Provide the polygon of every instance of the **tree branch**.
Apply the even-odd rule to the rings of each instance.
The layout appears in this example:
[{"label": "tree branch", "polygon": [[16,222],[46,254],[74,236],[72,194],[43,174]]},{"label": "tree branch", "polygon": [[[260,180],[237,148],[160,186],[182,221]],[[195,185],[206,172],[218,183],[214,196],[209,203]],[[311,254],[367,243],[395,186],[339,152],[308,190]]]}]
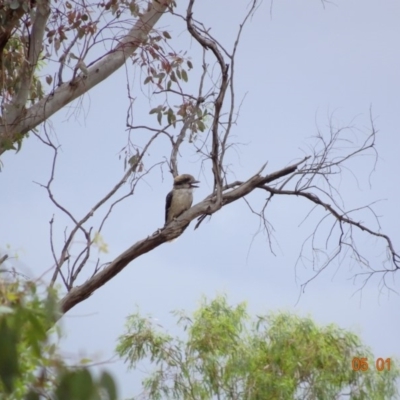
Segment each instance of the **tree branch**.
[{"label": "tree branch", "polygon": [[222,162],[222,158],[220,158],[220,146],[219,131],[220,117],[224,101],[230,78],[229,73],[229,64],[226,64],[224,59],[217,45],[216,41],[207,39],[201,35],[193,23],[193,8],[194,0],[190,0],[190,1],[187,11],[187,27],[189,32],[204,49],[211,49],[218,62],[221,72],[221,81],[217,97],[214,103],[214,116],[211,130],[212,134],[212,148],[211,153],[212,169],[214,176],[214,189],[216,192],[217,209],[222,200],[222,173],[223,169]]},{"label": "tree branch", "polygon": [[[148,34],[172,2],[172,0],[154,0],[149,11],[142,15],[132,28],[122,39],[116,47],[112,50],[103,58],[89,68],[87,76],[80,75],[76,78],[68,82],[63,84],[54,91],[25,111],[16,116],[14,112],[4,114],[4,118],[0,126],[0,139],[7,134],[14,142],[16,134],[25,134],[43,122],[66,105],[82,95],[107,78],[123,65],[126,61],[134,52],[146,39]],[[0,154],[4,153],[5,148],[0,147]]]},{"label": "tree branch", "polygon": [[49,0],[38,0],[36,4],[36,10],[35,17],[30,35],[28,56],[21,68],[20,74],[21,78],[21,85],[15,97],[7,108],[5,119],[9,121],[15,120],[25,108],[29,95],[33,77],[38,61],[40,53],[42,49],[42,44],[46,26],[50,13],[50,7]]},{"label": "tree branch", "polygon": [[142,255],[150,251],[164,243],[176,238],[184,231],[188,223],[198,217],[204,214],[211,214],[217,211],[224,205],[231,203],[240,199],[259,187],[265,184],[281,178],[296,171],[298,165],[305,162],[308,158],[308,156],[299,162],[268,175],[264,176],[257,174],[230,191],[222,194],[222,203],[217,210],[216,207],[215,196],[209,196],[201,202],[197,204],[171,223],[165,228],[156,232],[151,236],[136,243],[119,256],[101,271],[100,271],[82,285],[74,288],[60,301],[60,308],[63,314],[84,300],[114,277],[120,272],[131,262]]}]

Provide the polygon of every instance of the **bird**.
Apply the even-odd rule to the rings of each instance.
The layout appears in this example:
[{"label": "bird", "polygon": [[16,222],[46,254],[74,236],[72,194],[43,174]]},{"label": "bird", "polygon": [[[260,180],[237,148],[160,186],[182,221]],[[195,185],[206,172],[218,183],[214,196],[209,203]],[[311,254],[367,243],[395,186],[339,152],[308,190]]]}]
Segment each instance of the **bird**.
[{"label": "bird", "polygon": [[[166,197],[165,216],[165,226],[178,217],[183,213],[188,210],[191,206],[193,201],[193,189],[200,187],[195,184],[201,183],[189,174],[183,174],[175,177],[174,179],[173,188]],[[185,229],[190,224],[188,224],[183,228]]]}]

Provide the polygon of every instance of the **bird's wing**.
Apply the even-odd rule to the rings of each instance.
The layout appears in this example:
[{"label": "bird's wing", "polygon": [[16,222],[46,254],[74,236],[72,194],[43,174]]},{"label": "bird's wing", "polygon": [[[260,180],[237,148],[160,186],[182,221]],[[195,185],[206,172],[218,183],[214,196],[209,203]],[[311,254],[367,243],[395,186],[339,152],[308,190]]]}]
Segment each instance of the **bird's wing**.
[{"label": "bird's wing", "polygon": [[165,214],[165,224],[167,223],[168,215],[168,211],[171,205],[173,192],[171,190],[166,197]]}]

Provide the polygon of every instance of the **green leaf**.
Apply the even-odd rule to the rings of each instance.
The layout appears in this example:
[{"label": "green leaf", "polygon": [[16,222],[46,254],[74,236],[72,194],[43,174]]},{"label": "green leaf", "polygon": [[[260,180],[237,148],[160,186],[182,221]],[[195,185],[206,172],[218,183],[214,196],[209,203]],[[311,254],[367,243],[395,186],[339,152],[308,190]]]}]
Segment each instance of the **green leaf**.
[{"label": "green leaf", "polygon": [[139,12],[139,8],[136,4],[135,1],[131,1],[129,5],[129,7],[131,14],[135,17],[137,17]]},{"label": "green leaf", "polygon": [[187,73],[183,68],[182,71],[182,79],[186,82],[188,82],[188,77]]},{"label": "green leaf", "polygon": [[93,360],[89,358],[83,358],[80,360],[80,364],[83,365],[88,364],[93,362]]},{"label": "green leaf", "polygon": [[31,325],[27,331],[27,339],[29,344],[32,348],[36,357],[41,357],[41,342],[45,340],[46,336],[46,331],[42,321],[38,317],[32,313],[27,312],[26,315],[26,319]]},{"label": "green leaf", "polygon": [[110,374],[104,371],[101,376],[100,379],[100,384],[106,391],[108,395],[108,400],[116,400],[117,398],[117,389],[114,380]]},{"label": "green leaf", "polygon": [[94,387],[93,380],[91,375],[87,369],[80,369],[82,370],[69,371],[65,372],[63,376],[62,376],[55,393],[57,400],[89,400],[94,392]]},{"label": "green leaf", "polygon": [[167,116],[168,122],[169,124],[173,124],[176,120],[175,114],[174,113],[172,109],[170,107],[167,112]]},{"label": "green leaf", "polygon": [[40,398],[39,394],[34,392],[31,390],[24,398],[24,400],[40,400]]},{"label": "green leaf", "polygon": [[204,132],[206,128],[204,123],[201,121],[197,121],[197,125],[198,129],[202,132]]},{"label": "green leaf", "polygon": [[40,397],[38,393],[34,392],[31,390],[24,398],[24,400],[40,400]]},{"label": "green leaf", "polygon": [[6,150],[16,150],[16,148],[13,143],[13,141],[9,138],[4,138],[1,142],[1,147],[2,147]]},{"label": "green leaf", "polygon": [[3,383],[6,392],[11,393],[14,388],[14,382],[19,372],[19,367],[17,347],[19,336],[16,327],[12,328],[8,326],[7,321],[4,317],[0,321],[0,379]]},{"label": "green leaf", "polygon": [[154,114],[159,112],[160,108],[158,107],[151,109],[149,113],[150,114]]}]

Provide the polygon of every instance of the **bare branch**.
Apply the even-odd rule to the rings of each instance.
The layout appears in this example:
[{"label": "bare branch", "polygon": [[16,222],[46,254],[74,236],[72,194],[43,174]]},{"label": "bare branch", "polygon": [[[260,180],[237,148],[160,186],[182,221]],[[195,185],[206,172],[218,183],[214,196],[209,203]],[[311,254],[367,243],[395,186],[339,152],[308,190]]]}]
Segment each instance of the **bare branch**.
[{"label": "bare branch", "polygon": [[0,259],[0,265],[1,265],[8,259],[8,255],[7,254],[3,255]]},{"label": "bare branch", "polygon": [[219,128],[220,118],[222,108],[230,77],[228,73],[229,69],[229,64],[226,64],[224,59],[215,41],[210,40],[201,35],[192,20],[194,0],[190,0],[187,12],[187,28],[190,33],[200,44],[205,49],[211,49],[218,62],[221,72],[221,81],[217,98],[214,102],[214,115],[212,127],[212,148],[211,153],[212,167],[214,178],[214,189],[216,192],[216,200],[217,204],[221,204],[222,200],[222,174],[223,168],[220,156]]},{"label": "bare branch", "polygon": [[[348,216],[351,211],[341,213],[334,209],[331,205],[326,202],[322,201],[319,197],[312,193],[306,192],[303,190],[285,190],[273,188],[267,185],[263,185],[262,188],[272,194],[283,195],[288,195],[302,197],[307,199],[316,205],[323,207],[331,216],[333,216],[338,223],[341,230],[341,234],[338,241],[338,247],[333,256],[329,256],[328,262],[323,265],[318,271],[317,275],[331,263],[339,254],[341,250],[341,245],[347,245],[344,240],[343,224],[347,224],[371,235],[380,238],[384,240],[389,250],[392,265],[392,269],[386,269],[385,272],[395,271],[400,269],[400,255],[395,250],[392,241],[389,236],[378,231],[372,230],[365,225],[352,219]],[[350,245],[355,251],[355,255],[366,265],[367,265],[365,261],[363,261],[360,254],[353,243]]]}]

